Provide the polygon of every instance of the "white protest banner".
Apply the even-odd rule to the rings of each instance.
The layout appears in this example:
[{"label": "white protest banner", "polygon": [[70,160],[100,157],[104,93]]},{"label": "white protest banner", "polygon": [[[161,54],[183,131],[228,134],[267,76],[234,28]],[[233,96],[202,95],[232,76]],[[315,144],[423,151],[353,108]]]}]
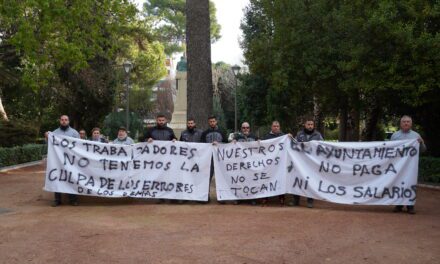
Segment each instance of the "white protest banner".
[{"label": "white protest banner", "polygon": [[227,144],[219,144],[213,148],[213,156],[215,168],[215,173],[217,197],[218,200],[228,200],[251,199],[280,195],[286,193],[287,149],[289,141],[286,136],[282,137],[258,142],[239,142]]},{"label": "white protest banner", "polygon": [[377,142],[353,142],[335,143],[315,141],[303,143],[298,143],[285,136],[279,138],[257,142],[235,143],[219,145],[213,149],[218,200],[229,200],[252,199],[272,196],[289,193],[337,203],[352,204],[411,205],[415,203],[418,168],[419,146],[418,140]]},{"label": "white protest banner", "polygon": [[48,149],[45,191],[107,197],[122,197],[161,198],[204,201],[208,201],[210,164],[212,150],[209,144],[162,141],[155,141],[151,143],[142,143],[131,145],[123,145],[107,144],[56,135],[50,132],[48,139]]},{"label": "white protest banner", "polygon": [[407,140],[403,141],[369,142],[348,142],[336,143],[317,141],[302,143],[296,143],[292,141],[288,150],[292,169],[288,170],[288,193],[339,203],[348,204],[393,205],[411,205],[415,204],[419,153],[419,144],[417,140]]}]

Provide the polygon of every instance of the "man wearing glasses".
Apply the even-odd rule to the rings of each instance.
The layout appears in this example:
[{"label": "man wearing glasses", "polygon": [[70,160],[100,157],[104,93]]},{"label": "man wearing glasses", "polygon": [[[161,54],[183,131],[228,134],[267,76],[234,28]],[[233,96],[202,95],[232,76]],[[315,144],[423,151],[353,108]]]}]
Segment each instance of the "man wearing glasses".
[{"label": "man wearing glasses", "polygon": [[[250,128],[250,124],[247,122],[243,122],[241,126],[241,132],[237,133],[234,134],[233,143],[240,142],[248,142],[257,141],[258,139],[255,135],[251,133]],[[249,201],[252,205],[256,205],[258,201],[254,200]],[[237,205],[241,202],[239,200],[235,200],[233,203],[236,205]]]},{"label": "man wearing glasses", "polygon": [[238,133],[234,134],[233,142],[248,142],[257,141],[258,139],[255,135],[251,133],[250,128],[250,126],[248,122],[243,122],[241,128],[241,133]]}]

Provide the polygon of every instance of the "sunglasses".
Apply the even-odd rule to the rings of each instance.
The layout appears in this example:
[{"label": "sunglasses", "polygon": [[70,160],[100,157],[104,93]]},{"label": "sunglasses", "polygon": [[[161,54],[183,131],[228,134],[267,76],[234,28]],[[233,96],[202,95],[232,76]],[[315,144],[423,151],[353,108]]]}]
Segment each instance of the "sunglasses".
[{"label": "sunglasses", "polygon": [[251,127],[242,127],[242,129],[249,129]]}]

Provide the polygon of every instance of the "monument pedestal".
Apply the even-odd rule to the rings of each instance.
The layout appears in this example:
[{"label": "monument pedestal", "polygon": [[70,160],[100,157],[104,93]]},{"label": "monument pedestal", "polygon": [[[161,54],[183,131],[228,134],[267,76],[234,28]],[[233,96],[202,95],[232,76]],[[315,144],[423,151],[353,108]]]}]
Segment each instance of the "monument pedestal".
[{"label": "monument pedestal", "polygon": [[172,119],[169,125],[174,131],[177,138],[179,138],[182,131],[186,129],[187,115],[187,71],[176,71],[176,77],[177,85],[176,83],[177,95],[176,102],[174,107],[174,111],[172,115]]}]

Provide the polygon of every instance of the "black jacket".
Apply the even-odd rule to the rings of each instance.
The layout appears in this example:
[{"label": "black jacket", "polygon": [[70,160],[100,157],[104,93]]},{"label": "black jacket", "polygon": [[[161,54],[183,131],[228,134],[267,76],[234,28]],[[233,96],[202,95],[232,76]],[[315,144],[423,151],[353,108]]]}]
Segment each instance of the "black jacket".
[{"label": "black jacket", "polygon": [[247,136],[242,133],[235,133],[234,136],[234,140],[235,140],[239,142],[247,142],[256,141],[259,139],[255,135],[251,133],[248,135]]},{"label": "black jacket", "polygon": [[203,133],[204,132],[200,129],[195,128],[190,130],[188,129],[184,130],[181,134],[180,139],[180,141],[189,142],[201,142],[201,138]]},{"label": "black jacket", "polygon": [[286,135],[282,132],[281,132],[277,134],[275,134],[271,132],[269,132],[269,133],[265,135],[263,139],[265,140],[270,139],[276,138],[281,136]]},{"label": "black jacket", "polygon": [[148,140],[149,138],[153,138],[151,139],[155,140],[170,141],[174,139],[177,139],[174,133],[173,129],[170,128],[166,126],[161,127],[159,126],[155,126],[147,130],[147,132],[145,136],[145,140]]},{"label": "black jacket", "polygon": [[306,142],[314,140],[321,141],[319,140],[323,140],[323,138],[321,134],[318,131],[314,130],[311,134],[307,134],[303,128],[302,130],[298,131],[297,135],[296,136],[296,140],[299,142]]},{"label": "black jacket", "polygon": [[208,143],[212,143],[215,141],[219,142],[228,143],[227,137],[224,131],[217,127],[215,128],[209,128],[203,132],[202,136],[201,137],[201,142]]}]

